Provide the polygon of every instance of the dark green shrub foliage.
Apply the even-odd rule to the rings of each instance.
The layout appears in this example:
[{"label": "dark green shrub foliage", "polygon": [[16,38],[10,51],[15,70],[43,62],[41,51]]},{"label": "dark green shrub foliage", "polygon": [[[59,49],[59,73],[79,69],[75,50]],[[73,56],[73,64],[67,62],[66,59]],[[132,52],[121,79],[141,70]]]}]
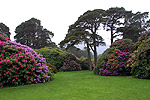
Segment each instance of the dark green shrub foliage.
[{"label": "dark green shrub foliage", "polygon": [[138,78],[143,78],[150,79],[150,38],[146,40],[144,40],[142,41],[140,45],[139,45],[137,50],[132,54],[132,57],[129,61],[128,67],[130,66],[132,69],[131,73],[134,74],[132,75]]},{"label": "dark green shrub foliage", "polygon": [[59,55],[61,55],[65,61],[67,59],[71,60],[75,60],[76,61],[77,60],[75,55],[72,53],[67,52],[63,52]]},{"label": "dark green shrub foliage", "polygon": [[55,66],[52,65],[48,63],[46,65],[50,68],[52,69],[53,73],[55,73],[55,75],[58,71]]},{"label": "dark green shrub foliage", "polygon": [[64,62],[66,62],[66,60],[74,61],[77,62],[76,56],[74,54],[67,52],[61,50],[61,49],[49,47],[47,47],[43,48],[34,50],[36,51],[41,54],[42,54],[45,59],[46,57],[47,62],[50,64],[51,64],[56,67],[57,71],[58,70],[62,67],[64,66]]},{"label": "dark green shrub foliage", "polygon": [[137,42],[136,43],[136,50],[140,44],[141,44],[143,40],[146,40],[150,38],[150,31],[145,31],[147,32],[142,33],[140,37],[139,37]]},{"label": "dark green shrub foliage", "polygon": [[150,31],[145,31],[147,32],[142,33],[140,37],[139,36],[138,41],[142,42],[142,40],[146,40],[150,38]]},{"label": "dark green shrub foliage", "polygon": [[53,65],[58,69],[63,66],[64,59],[62,55],[63,55],[64,51],[63,51],[60,49],[50,47],[47,47],[43,48],[34,50],[36,51],[41,54],[42,54],[44,58],[46,58],[47,63],[48,63]]},{"label": "dark green shrub foliage", "polygon": [[79,61],[78,62],[80,63],[82,70],[89,70],[89,63],[88,58],[80,57],[82,58],[78,59]]}]

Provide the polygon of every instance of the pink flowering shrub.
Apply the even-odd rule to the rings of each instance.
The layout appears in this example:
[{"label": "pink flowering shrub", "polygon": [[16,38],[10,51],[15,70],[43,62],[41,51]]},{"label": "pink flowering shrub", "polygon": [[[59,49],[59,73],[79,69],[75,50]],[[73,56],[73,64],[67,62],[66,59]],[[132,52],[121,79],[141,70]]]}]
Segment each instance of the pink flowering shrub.
[{"label": "pink flowering shrub", "polygon": [[13,85],[15,86],[22,85],[30,83],[34,83],[43,82],[49,81],[51,77],[50,78],[51,73],[51,71],[50,73],[46,64],[46,60],[42,57],[42,55],[36,53],[34,50],[27,46],[16,43],[17,42],[9,41],[10,40],[6,36],[2,34],[0,38],[0,74],[0,86],[2,87],[6,85]]},{"label": "pink flowering shrub", "polygon": [[97,74],[104,76],[108,76],[108,75],[112,76],[117,75],[126,75],[130,73],[130,70],[127,70],[125,67],[127,63],[126,63],[130,57],[130,54],[127,52],[122,52],[118,49],[111,48],[107,49],[106,53],[107,52],[108,54],[105,55],[103,59],[103,64],[105,65],[100,66],[101,68],[99,69],[99,73]]},{"label": "pink flowering shrub", "polygon": [[118,49],[122,52],[130,52],[130,53],[134,51],[135,49],[135,48],[134,44],[133,44],[131,39],[119,39],[117,40],[111,44],[110,48],[114,48]]},{"label": "pink flowering shrub", "polygon": [[62,67],[60,67],[59,71],[78,71],[82,70],[81,65],[76,61],[78,61],[75,55],[71,53],[65,52],[60,54],[62,55],[63,59],[64,57],[64,62]]},{"label": "pink flowering shrub", "polygon": [[118,40],[113,43],[110,47],[110,48],[107,49],[98,60],[98,64],[94,69],[94,73],[97,74],[105,76],[110,75],[110,76],[115,75],[130,75],[131,68],[127,67],[126,67],[128,59],[130,58],[130,53],[132,53],[134,49],[134,47],[132,41],[129,39],[121,39],[123,40]]},{"label": "pink flowering shrub", "polygon": [[0,41],[6,41],[11,39],[7,36],[7,35],[3,33],[4,34],[0,34]]},{"label": "pink flowering shrub", "polygon": [[80,64],[79,65],[76,61],[72,60],[66,59],[63,65],[59,70],[60,71],[64,71],[62,72],[67,71],[78,71],[82,70]]}]

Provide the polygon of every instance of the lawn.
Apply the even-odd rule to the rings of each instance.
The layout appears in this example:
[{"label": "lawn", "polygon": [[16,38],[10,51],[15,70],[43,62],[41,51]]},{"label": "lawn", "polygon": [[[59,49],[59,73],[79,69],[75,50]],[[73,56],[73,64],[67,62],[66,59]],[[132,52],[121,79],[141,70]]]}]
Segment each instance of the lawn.
[{"label": "lawn", "polygon": [[116,76],[102,76],[94,75],[92,71],[76,71],[72,72],[59,72],[55,75],[55,79],[52,81],[42,84],[44,83],[38,84],[33,84],[15,87],[9,87],[1,88],[0,91],[0,100],[150,100],[150,80],[138,79],[130,77]]}]

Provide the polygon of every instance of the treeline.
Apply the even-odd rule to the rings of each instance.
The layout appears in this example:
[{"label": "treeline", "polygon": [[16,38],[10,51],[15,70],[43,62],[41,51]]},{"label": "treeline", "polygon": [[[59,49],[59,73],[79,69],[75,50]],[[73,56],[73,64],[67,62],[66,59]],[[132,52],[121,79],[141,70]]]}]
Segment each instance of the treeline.
[{"label": "treeline", "polygon": [[[48,30],[41,25],[41,21],[35,18],[32,18],[28,20],[24,22],[23,22],[19,25],[16,27],[15,31],[16,35],[14,37],[15,41],[24,45],[26,45],[34,49],[38,49],[46,47],[60,48],[56,45],[57,44],[50,39],[53,38],[54,34],[54,33]],[[86,55],[88,55],[86,50],[85,49],[81,50],[81,49],[74,46],[75,47],[72,47],[66,50],[65,48],[61,48],[62,50],[73,53],[74,54],[79,58],[82,57],[89,57]],[[0,24],[0,33],[5,33],[9,38],[11,34],[9,31],[9,26],[8,28],[5,24],[1,23]],[[91,55],[92,57],[92,52]]]},{"label": "treeline", "polygon": [[[98,30],[102,30],[103,29],[107,31],[110,31],[111,35],[111,43],[113,43],[114,38],[118,37],[116,36],[122,36],[124,40],[125,39],[127,38],[133,40],[131,41],[136,42],[139,36],[143,31],[148,30],[150,26],[149,27],[150,20],[148,19],[149,15],[149,12],[139,12],[133,13],[132,11],[128,11],[126,10],[122,7],[115,7],[105,10],[101,9],[89,10],[79,17],[76,22],[69,26],[68,32],[66,35],[65,39],[60,42],[58,47],[51,39],[54,35],[54,33],[43,27],[40,20],[35,18],[32,18],[22,23],[16,27],[15,31],[16,35],[14,37],[15,41],[19,43],[23,44],[35,49],[39,49],[45,47],[50,47],[59,48],[64,49],[62,50],[68,49],[68,51],[73,53],[81,57],[81,55],[87,56],[89,60],[91,68],[92,70],[91,54],[94,54],[94,64],[97,65],[97,47],[101,45],[101,46],[105,46],[106,44],[100,34],[102,34],[103,33],[98,33]],[[0,23],[0,33],[4,33],[6,34],[10,37],[9,27],[2,23]],[[74,47],[74,46],[82,43],[86,44],[85,45],[86,51],[84,50],[80,50]],[[81,52],[86,52],[86,54],[85,54]],[[73,49],[69,48],[72,47]]]},{"label": "treeline", "polygon": [[107,10],[100,9],[90,10],[86,12],[78,18],[76,22],[69,26],[68,32],[64,40],[60,42],[60,46],[63,47],[69,48],[71,46],[76,45],[81,43],[85,43],[87,49],[89,62],[91,62],[90,50],[93,52],[94,56],[94,64],[97,65],[97,47],[100,45],[104,46],[105,44],[104,40],[101,36],[98,32],[98,30],[103,29],[111,32],[111,45],[113,42],[114,38],[118,37],[116,36],[122,36],[124,40],[125,39],[127,38],[133,40],[131,41],[135,42],[137,41],[140,34],[141,33],[146,30],[149,29],[149,24],[150,20],[148,18],[148,12],[142,12],[144,13],[138,12],[134,13],[131,11],[126,11],[123,7],[119,8],[120,7],[113,7],[115,8],[110,8]]}]

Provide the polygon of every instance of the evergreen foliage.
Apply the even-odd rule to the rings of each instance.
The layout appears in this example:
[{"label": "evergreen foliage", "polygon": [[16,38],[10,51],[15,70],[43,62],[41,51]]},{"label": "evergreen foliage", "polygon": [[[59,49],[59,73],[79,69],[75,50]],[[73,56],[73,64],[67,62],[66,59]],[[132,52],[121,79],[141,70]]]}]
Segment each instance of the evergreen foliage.
[{"label": "evergreen foliage", "polygon": [[15,31],[16,35],[14,37],[16,40],[16,42],[26,45],[32,48],[37,49],[42,48],[46,46],[50,46],[54,47],[56,46],[54,42],[51,41],[51,37],[55,36],[53,35],[55,34],[45,28],[44,29],[42,25],[41,27],[41,21],[37,19],[33,18],[30,19],[30,20],[23,22],[18,26],[17,26]]}]

